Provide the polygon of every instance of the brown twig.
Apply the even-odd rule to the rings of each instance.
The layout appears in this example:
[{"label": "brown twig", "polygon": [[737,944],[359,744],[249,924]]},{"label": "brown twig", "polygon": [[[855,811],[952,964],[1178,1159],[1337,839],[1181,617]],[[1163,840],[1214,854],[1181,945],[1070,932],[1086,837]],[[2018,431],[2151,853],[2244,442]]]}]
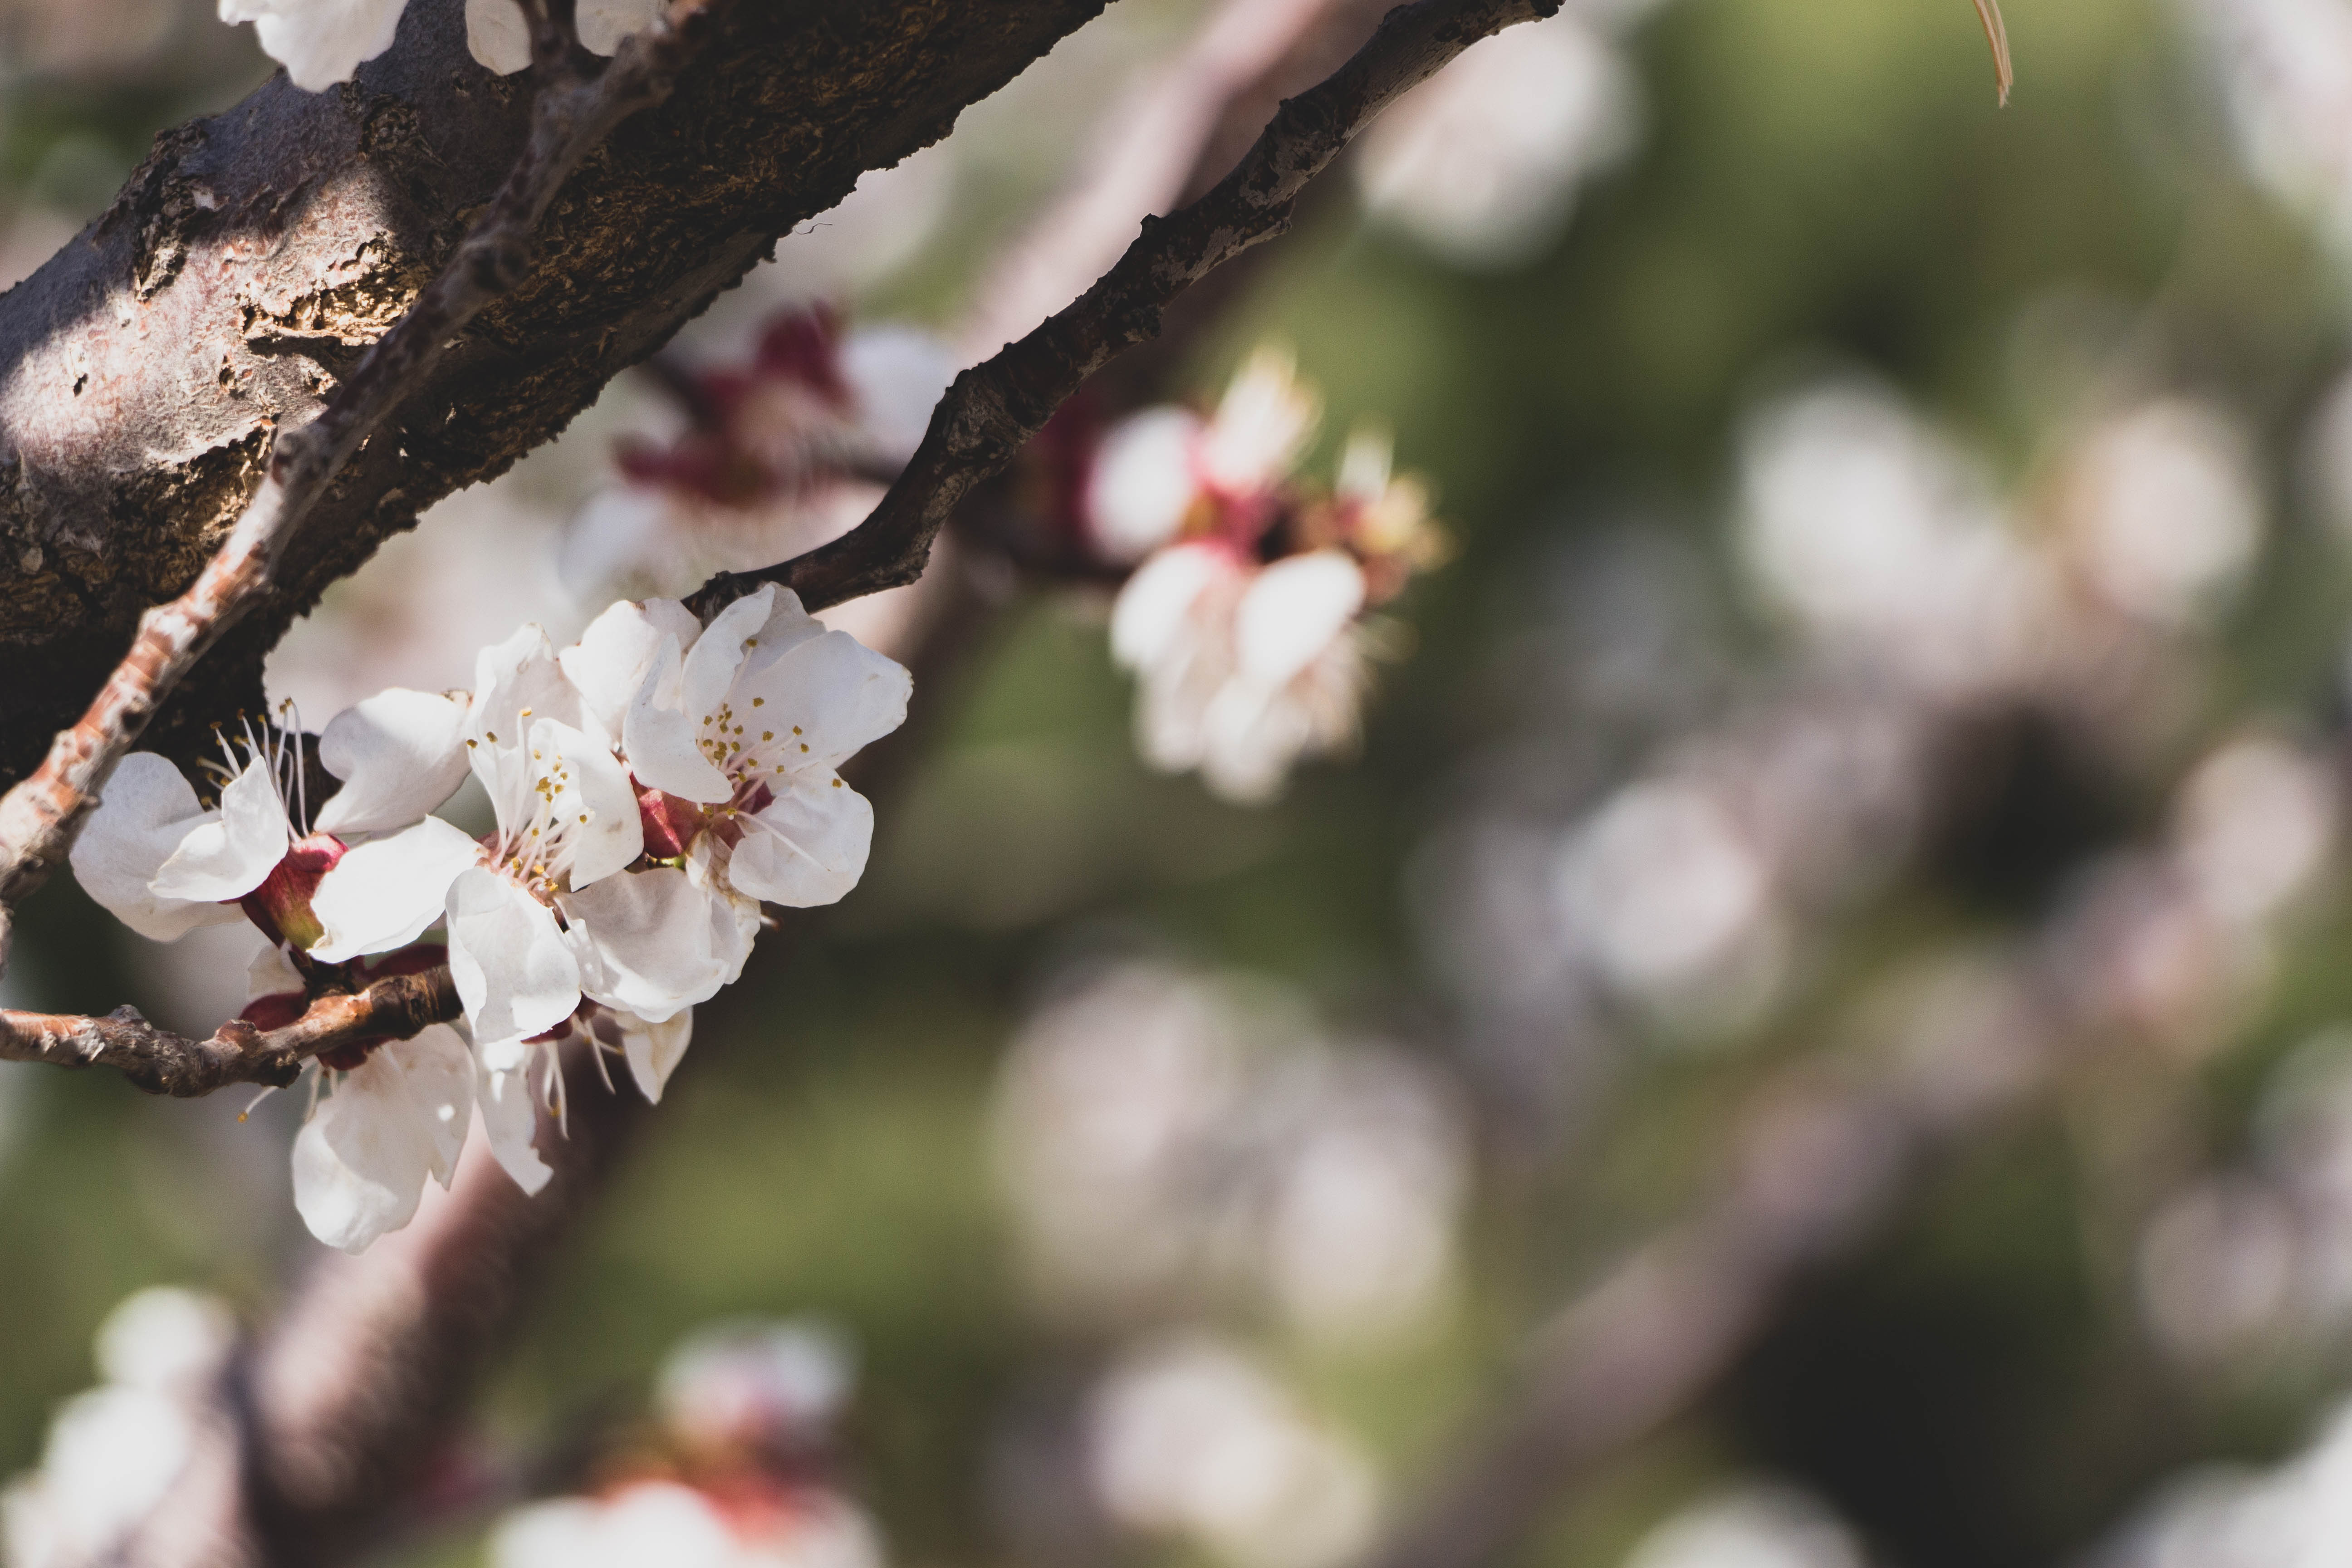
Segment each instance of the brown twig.
[{"label": "brown twig", "polygon": [[128,1005],[104,1016],[58,1016],[0,1010],[0,1060],[37,1061],[72,1068],[100,1066],[115,1068],[138,1088],[153,1094],[192,1099],[238,1084],[288,1085],[308,1059],[341,1047],[376,1038],[405,1038],[430,1025],[457,1018],[462,1008],[446,965],[421,973],[383,978],[357,994],[337,993],[315,998],[302,1016],[283,1026],[264,1031],[241,1019],[232,1019],[205,1039],[192,1039],[154,1026]]},{"label": "brown twig", "polygon": [[1369,42],[1333,76],[1284,105],[1239,165],[1207,195],[1164,219],[1149,220],[1118,263],[1078,300],[983,363],[961,374],[938,406],[916,457],[872,514],[848,534],[776,567],[713,577],[688,602],[706,616],[770,582],[793,588],[812,609],[917,580],[941,525],[971,489],[1003,468],[1087,378],[1121,351],[1153,336],[1170,302],[1225,260],[1286,230],[1299,193],[1380,110],[1477,41],[1510,25],[1556,14],[1561,0],[1417,0],[1391,13]]},{"label": "brown twig", "polygon": [[421,385],[468,322],[525,277],[533,233],[566,177],[622,119],[665,99],[705,34],[711,0],[676,0],[669,27],[627,39],[600,77],[583,82],[550,39],[551,13],[543,2],[530,6],[541,80],[528,142],[504,185],[446,267],[397,324],[371,347],[312,422],[276,437],[265,481],[195,583],[177,599],[147,611],[130,651],[77,723],[58,736],[41,767],[0,799],[0,966],[5,966],[7,911],[37,889],[68,848],[115,767],[180,680],[264,594],[289,542],[352,456]]}]

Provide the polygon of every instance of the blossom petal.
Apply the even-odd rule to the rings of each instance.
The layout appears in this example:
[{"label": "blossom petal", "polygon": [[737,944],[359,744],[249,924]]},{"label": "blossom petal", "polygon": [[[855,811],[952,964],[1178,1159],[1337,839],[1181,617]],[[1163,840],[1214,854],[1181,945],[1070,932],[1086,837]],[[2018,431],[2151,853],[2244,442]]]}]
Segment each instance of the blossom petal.
[{"label": "blossom petal", "polygon": [[313,830],[343,837],[394,831],[415,823],[447,800],[464,781],[467,769],[465,731],[469,704],[446,695],[393,688],[364,700],[331,721],[319,741],[319,757],[328,772],[343,782],[341,789],[316,814]]},{"label": "blossom petal", "polygon": [[489,1147],[498,1163],[526,1194],[536,1195],[554,1174],[534,1148],[539,1116],[528,1085],[530,1055],[525,1053],[522,1065],[507,1070],[493,1070],[486,1065],[478,1069],[475,1095]]},{"label": "blossom petal", "polygon": [[551,813],[570,850],[569,882],[575,890],[621,871],[644,852],[643,822],[628,773],[603,739],[552,720],[534,721],[530,734],[530,759],[533,766],[552,773],[561,763],[562,780],[551,784]]},{"label": "blossom petal", "polygon": [[153,890],[163,897],[213,901],[236,900],[259,886],[284,856],[292,838],[278,784],[266,763],[247,766],[221,791],[219,815],[192,830],[153,879]]},{"label": "blossom petal", "polygon": [[527,68],[531,62],[528,25],[516,0],[467,0],[466,16],[468,49],[475,60],[499,75],[510,75]]},{"label": "blossom petal", "polygon": [[298,88],[315,92],[351,79],[359,65],[383,53],[392,44],[406,0],[220,0],[219,14],[224,22],[254,21],[262,50],[287,68],[289,78]]},{"label": "blossom petal", "polygon": [[402,1064],[381,1047],[358,1068],[345,1074],[299,1133],[291,1154],[295,1203],[308,1227],[321,1242],[351,1253],[362,1251],[385,1232],[404,1226],[414,1215],[436,1155],[433,1131],[420,1121]]},{"label": "blossom petal", "polygon": [[684,870],[661,867],[607,879],[561,900],[568,928],[564,935],[579,965],[582,990],[593,1000],[658,1023],[717,994],[740,969],[750,943],[732,941],[740,928],[731,910],[724,908],[726,894],[696,884]]},{"label": "blossom petal", "polygon": [[1218,546],[1191,543],[1158,552],[1129,578],[1116,599],[1110,628],[1110,645],[1115,660],[1130,668],[1142,669],[1161,661],[1180,637],[1202,597],[1219,579],[1237,571],[1228,555]]},{"label": "blossom petal", "polygon": [[472,768],[497,803],[507,798],[509,779],[501,776],[501,765],[529,773],[528,763],[516,763],[517,749],[530,721],[552,720],[579,728],[601,728],[564,674],[543,630],[532,623],[478,655],[475,692],[467,728]]},{"label": "blossom petal", "polygon": [[576,28],[582,44],[595,55],[609,57],[614,54],[622,38],[650,27],[665,8],[664,0],[581,0],[576,10]]},{"label": "blossom petal", "polygon": [[1184,408],[1164,407],[1139,413],[1115,426],[1101,443],[1085,490],[1085,512],[1097,547],[1109,561],[1138,562],[1173,540],[1202,490],[1194,468],[1194,449],[1202,430],[1200,417]]},{"label": "blossom petal", "polygon": [[666,639],[628,710],[624,728],[623,747],[633,773],[641,783],[681,798],[703,804],[716,804],[730,799],[734,786],[699,749],[700,715],[687,712],[681,692],[683,657],[675,639]]},{"label": "blossom petal", "polygon": [[835,903],[855,887],[862,876],[870,850],[874,819],[871,803],[828,774],[796,776],[776,800],[759,813],[739,818],[749,829],[735,847],[727,870],[728,879],[738,892],[795,908]]},{"label": "blossom petal", "polygon": [[669,1077],[682,1058],[691,1040],[693,1013],[689,1007],[661,1023],[652,1023],[625,1013],[618,1016],[625,1058],[633,1078],[648,1102],[658,1103]]},{"label": "blossom petal", "polygon": [[307,990],[305,980],[280,946],[270,944],[259,949],[248,964],[247,973],[247,997],[248,1004],[268,995],[302,995]]},{"label": "blossom petal", "polygon": [[767,585],[727,605],[685,654],[679,686],[679,704],[688,718],[698,721],[701,715],[715,714],[726,699],[750,648],[770,619],[776,592],[772,584]]},{"label": "blossom petal", "polygon": [[133,752],[123,758],[103,789],[100,804],[69,850],[69,862],[80,885],[91,898],[138,933],[154,941],[172,942],[195,927],[242,919],[236,907],[163,897],[153,890],[152,879],[193,830],[209,818],[192,786],[176,766],[154,752]]},{"label": "blossom petal", "polygon": [[449,960],[453,977],[476,1040],[485,1042],[520,1038],[547,1031],[569,1016],[579,1004],[578,966],[565,944],[552,910],[510,882],[478,866],[461,872],[449,886],[447,900]]},{"label": "blossom petal", "polygon": [[624,600],[614,603],[590,624],[576,644],[558,655],[559,665],[608,736],[622,736],[626,710],[652,667],[665,636],[675,637],[680,648],[690,647],[702,628],[695,616],[676,600],[653,598],[641,602]]},{"label": "blossom petal", "polygon": [[1320,550],[1282,560],[1261,570],[1243,595],[1236,613],[1234,636],[1238,673],[1245,679],[1279,687],[1299,674],[1339,637],[1364,605],[1366,588],[1362,569],[1344,551]]},{"label": "blossom petal", "polygon": [[781,734],[793,725],[808,750],[795,760],[815,769],[832,769],[870,742],[898,729],[905,721],[912,678],[905,668],[844,632],[832,631],[800,643],[765,667],[738,680],[732,701],[740,721],[751,713],[753,698],[761,703],[760,721]]},{"label": "blossom petal", "polygon": [[450,888],[459,874],[478,865],[482,849],[470,837],[443,819],[428,817],[402,832],[351,848],[321,879],[310,908],[325,933],[309,951],[321,962],[341,963],[363,954],[394,951],[412,942],[444,914]]}]

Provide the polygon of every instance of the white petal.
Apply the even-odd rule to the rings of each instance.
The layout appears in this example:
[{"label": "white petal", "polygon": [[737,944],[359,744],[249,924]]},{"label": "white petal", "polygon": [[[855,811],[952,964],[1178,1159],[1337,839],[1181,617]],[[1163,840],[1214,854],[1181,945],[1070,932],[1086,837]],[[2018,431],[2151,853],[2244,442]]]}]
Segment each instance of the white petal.
[{"label": "white petal", "polygon": [[776,660],[800,644],[824,635],[830,628],[805,610],[797,594],[789,588],[777,588],[769,616],[757,631],[757,647],[747,651],[745,666],[755,672]]},{"label": "white petal", "polygon": [[530,1055],[526,1052],[523,1066],[509,1070],[494,1070],[484,1065],[477,1076],[476,1095],[488,1144],[499,1163],[527,1194],[537,1194],[554,1173],[533,1147],[538,1127],[537,1109],[529,1087]]},{"label": "white petal", "polygon": [[310,904],[324,933],[310,952],[322,962],[341,963],[362,954],[394,951],[409,943],[443,916],[450,886],[460,873],[479,864],[483,851],[473,838],[443,819],[429,817],[400,833],[351,848],[323,877]]},{"label": "white petal", "polygon": [[644,852],[643,823],[628,773],[602,739],[557,721],[534,720],[529,734],[533,766],[551,770],[560,762],[566,775],[552,795],[555,823],[564,836],[571,856],[568,879],[575,890],[622,870]]},{"label": "white petal", "polygon": [[680,648],[689,647],[700,631],[699,622],[676,600],[655,598],[640,602],[623,600],[613,605],[586,627],[578,643],[558,655],[559,665],[608,736],[621,736],[627,709],[649,672],[666,635],[675,637]]},{"label": "white petal", "polygon": [[360,64],[383,53],[392,43],[406,0],[267,0],[262,5],[223,0],[219,11],[224,21],[255,20],[257,38],[265,53],[285,66],[294,85],[313,92],[350,80]]},{"label": "white petal", "polygon": [[562,898],[567,940],[579,964],[582,990],[593,1000],[656,1023],[712,996],[740,971],[746,952],[730,941],[740,928],[730,910],[709,907],[726,901],[723,892],[696,885],[683,870],[662,867],[610,878]]},{"label": "white petal", "polygon": [[[769,665],[739,679],[731,699],[739,723],[752,720],[782,735],[793,725],[810,750],[794,760],[812,768],[833,768],[870,742],[898,729],[905,721],[912,678],[902,665],[866,647],[845,632],[833,631],[796,645]],[[762,705],[755,715],[751,704],[756,698]]]},{"label": "white petal", "polygon": [[531,59],[528,25],[516,0],[467,0],[466,16],[468,50],[477,61],[499,75],[510,75],[529,68]]},{"label": "white petal", "polygon": [[618,1016],[625,1057],[635,1082],[649,1102],[658,1103],[669,1077],[682,1058],[691,1040],[693,1013],[689,1008],[663,1022],[654,1023],[625,1014]]},{"label": "white petal", "polygon": [[1181,407],[1163,407],[1136,415],[1114,427],[1099,447],[1087,486],[1085,510],[1097,545],[1105,557],[1118,563],[1138,562],[1172,540],[1202,490],[1194,468],[1194,451],[1202,426],[1197,416]]},{"label": "white petal", "polygon": [[856,403],[861,429],[877,455],[899,466],[911,458],[926,433],[932,414],[958,371],[955,354],[939,337],[917,328],[890,324],[860,328],[851,332],[841,346],[841,372]]},{"label": "white petal", "polygon": [[1246,493],[1272,487],[1286,477],[1320,420],[1319,398],[1297,380],[1294,356],[1279,349],[1261,349],[1240,369],[1223,396],[1201,446],[1201,468],[1212,482],[1228,490]]},{"label": "white petal", "polygon": [[1344,634],[1365,602],[1365,582],[1360,567],[1342,551],[1322,550],[1282,560],[1260,571],[1244,593],[1236,614],[1235,640],[1238,670],[1242,678],[1269,686],[1281,686],[1301,672]]},{"label": "white petal", "polygon": [[403,1074],[413,1115],[430,1143],[430,1173],[446,1189],[452,1182],[471,1120],[476,1068],[473,1052],[457,1030],[446,1025],[434,1025],[407,1040],[391,1042],[375,1048],[369,1060],[383,1056],[397,1065]]},{"label": "white petal", "polygon": [[303,994],[307,988],[306,982],[281,947],[272,944],[262,947],[248,964],[247,974],[247,997],[248,1004],[265,996]]},{"label": "white petal", "polygon": [[152,889],[160,896],[194,900],[231,900],[257,889],[283,858],[291,840],[286,810],[268,766],[257,763],[243,770],[221,793],[219,816],[193,829],[155,876]]},{"label": "white petal", "polygon": [[345,837],[394,831],[415,823],[446,801],[464,781],[467,766],[464,742],[468,703],[442,694],[393,688],[369,698],[334,718],[320,736],[318,748],[321,763],[344,784],[314,818],[314,830]]},{"label": "white petal", "polygon": [[755,816],[743,817],[748,829],[729,860],[727,875],[734,889],[750,897],[793,907],[810,907],[835,902],[854,888],[863,874],[870,848],[874,819],[870,802],[827,774],[794,778],[774,802]]},{"label": "white petal", "polygon": [[1227,553],[1217,545],[1193,544],[1178,546],[1157,552],[1128,580],[1116,600],[1110,629],[1110,645],[1115,660],[1131,668],[1140,669],[1158,662],[1177,641],[1207,591],[1238,570]]},{"label": "white petal", "polygon": [[771,584],[726,606],[685,654],[679,687],[679,705],[691,719],[714,712],[724,702],[749,650],[747,640],[754,639],[770,620],[777,590]]},{"label": "white petal", "polygon": [[581,42],[593,53],[609,58],[615,52],[622,38],[650,27],[664,10],[664,0],[582,0],[576,9],[576,25]]},{"label": "white petal", "polygon": [[156,753],[133,752],[123,758],[103,789],[100,803],[71,847],[69,861],[79,882],[92,899],[140,934],[154,941],[173,941],[197,926],[242,919],[234,906],[163,897],[152,890],[152,879],[190,833],[210,818],[179,768]]},{"label": "white petal", "polygon": [[682,694],[683,658],[675,640],[665,639],[627,712],[623,730],[623,748],[633,774],[642,784],[685,799],[715,805],[731,798],[733,784],[699,750],[700,712],[688,713]]},{"label": "white petal", "polygon": [[296,1206],[313,1235],[326,1244],[356,1254],[386,1232],[404,1226],[415,1214],[435,1153],[429,1130],[418,1124],[399,1065],[382,1058],[383,1047],[358,1068],[347,1074],[298,1134],[291,1160]]},{"label": "white petal", "polygon": [[564,943],[552,911],[520,888],[478,866],[462,872],[449,887],[447,901],[450,967],[476,1040],[497,1041],[530,1037],[550,1029],[572,1015],[580,1001],[577,965]]},{"label": "white petal", "polygon": [[537,625],[526,625],[501,643],[485,649],[478,656],[475,692],[466,734],[478,742],[469,754],[474,771],[497,802],[503,797],[499,759],[511,760],[530,721],[552,720],[579,728],[600,727],[565,676],[543,631]]}]

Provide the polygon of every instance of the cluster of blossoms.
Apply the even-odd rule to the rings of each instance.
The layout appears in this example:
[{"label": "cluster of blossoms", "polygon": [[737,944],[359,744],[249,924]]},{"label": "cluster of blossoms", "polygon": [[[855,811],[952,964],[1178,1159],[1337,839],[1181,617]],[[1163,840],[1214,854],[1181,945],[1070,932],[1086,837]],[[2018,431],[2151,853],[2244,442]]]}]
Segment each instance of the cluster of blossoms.
[{"label": "cluster of blossoms", "polygon": [[618,1464],[593,1494],[533,1504],[506,1516],[490,1538],[491,1568],[629,1568],[656,1563],[685,1568],[881,1568],[880,1539],[868,1515],[830,1479],[831,1431],[850,1392],[854,1369],[835,1337],[805,1323],[724,1325],[696,1335],[673,1352],[659,1377],[657,1423],[640,1447]]},{"label": "cluster of blossoms", "polygon": [[[840,763],[903,722],[911,683],[905,668],[807,615],[791,592],[764,587],[703,624],[675,600],[616,603],[561,653],[534,625],[481,653],[472,692],[383,691],[339,716],[318,739],[318,759],[342,786],[312,815],[298,744],[282,731],[224,743],[205,799],[169,761],[149,752],[125,758],[71,856],[89,893],[145,937],[168,942],[200,925],[248,917],[274,943],[254,964],[248,1020],[268,1028],[299,1016],[312,996],[446,963],[464,1007],[463,1029],[436,1026],[409,1039],[354,1041],[322,1058],[293,1162],[297,1206],[320,1239],[355,1251],[413,1216],[427,1174],[447,1184],[477,1109],[499,1163],[529,1192],[551,1174],[536,1152],[533,1077],[560,1092],[555,1049],[569,1039],[621,1055],[647,1098],[656,1098],[688,1043],[691,1009],[739,976],[761,922],[761,901],[807,907],[839,900],[861,878],[873,833],[872,807],[837,776]],[[494,826],[479,837],[435,815],[470,778],[486,794]]]},{"label": "cluster of blossoms", "polygon": [[587,602],[599,603],[615,594],[677,592],[718,571],[748,570],[796,555],[845,531],[872,510],[886,482],[913,454],[954,368],[946,348],[914,328],[887,324],[845,331],[835,310],[796,306],[765,321],[745,361],[678,369],[665,381],[685,415],[685,427],[667,442],[640,438],[623,442],[615,455],[622,483],[592,498],[566,534],[559,564],[566,587]]},{"label": "cluster of blossoms", "polygon": [[[253,22],[263,50],[285,67],[291,80],[305,90],[319,91],[351,79],[360,65],[390,48],[408,0],[219,0],[219,15],[226,23]],[[479,64],[503,76],[519,72],[530,65],[530,28],[518,0],[467,0],[466,19],[469,52]],[[664,0],[580,0],[574,19],[579,40],[592,52],[610,58],[626,36],[651,27],[666,9]]]},{"label": "cluster of blossoms", "polygon": [[1444,547],[1420,482],[1393,475],[1388,437],[1360,431],[1348,442],[1331,490],[1304,482],[1297,467],[1319,423],[1319,399],[1298,382],[1289,356],[1267,349],[1246,362],[1210,418],[1179,406],[1146,409],[1108,432],[1085,475],[1078,510],[1092,550],[1108,562],[1135,567],[1112,613],[1112,653],[1139,678],[1139,744],[1147,761],[1168,772],[1196,770],[1217,795],[1244,804],[1272,797],[1300,757],[1335,752],[1354,742],[1370,659],[1382,639],[1365,612],[1394,597],[1415,573],[1436,563]]}]

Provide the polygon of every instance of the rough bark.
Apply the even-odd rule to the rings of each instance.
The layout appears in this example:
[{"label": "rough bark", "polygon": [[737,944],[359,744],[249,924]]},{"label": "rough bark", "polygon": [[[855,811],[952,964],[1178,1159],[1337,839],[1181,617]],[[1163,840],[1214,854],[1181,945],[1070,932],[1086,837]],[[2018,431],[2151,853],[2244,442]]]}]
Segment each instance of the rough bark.
[{"label": "rough bark", "polygon": [[[165,132],[110,208],[33,277],[0,299],[0,783],[22,777],[122,656],[142,609],[186,587],[259,484],[269,435],[278,422],[310,416],[336,379],[408,309],[515,162],[528,126],[528,90],[475,66],[464,48],[460,0],[413,0],[394,47],[345,88],[312,96],[278,78],[227,112]],[[548,216],[532,275],[465,336],[402,416],[359,453],[285,564],[271,596],[184,687],[151,734],[167,751],[257,699],[261,659],[290,620],[436,499],[496,474],[559,431],[614,375],[653,352],[792,227],[836,204],[866,169],[890,164],[947,132],[964,106],[992,91],[1101,8],[1107,0],[777,0],[739,7],[668,104],[629,123],[574,176]]]}]

